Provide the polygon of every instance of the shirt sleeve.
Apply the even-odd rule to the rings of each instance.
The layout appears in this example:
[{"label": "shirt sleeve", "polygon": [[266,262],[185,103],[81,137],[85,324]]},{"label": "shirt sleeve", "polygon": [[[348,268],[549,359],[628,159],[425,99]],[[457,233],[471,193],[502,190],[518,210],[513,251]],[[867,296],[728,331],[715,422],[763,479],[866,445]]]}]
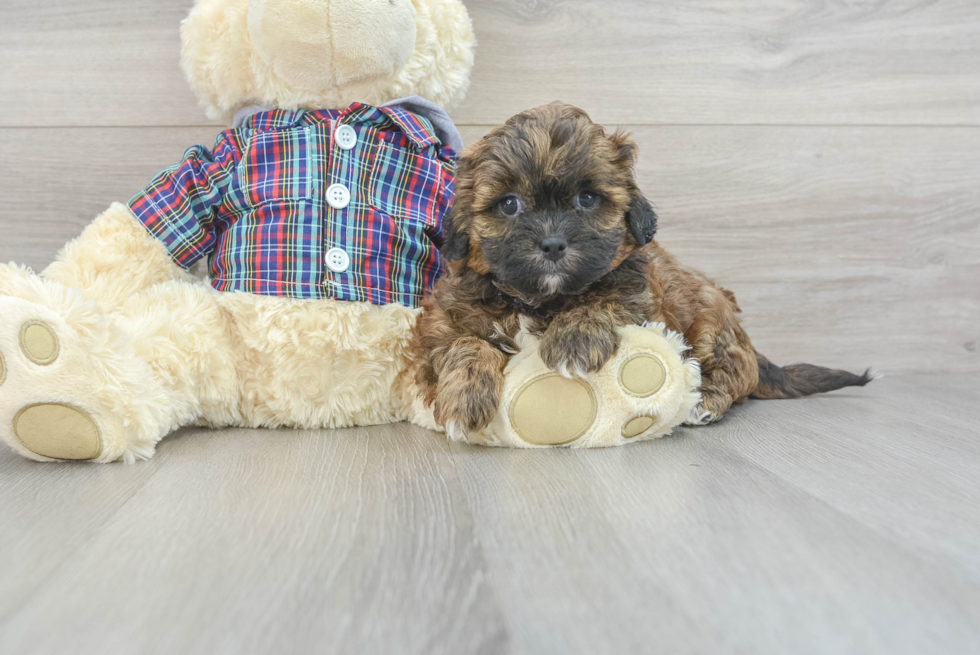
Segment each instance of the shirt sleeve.
[{"label": "shirt sleeve", "polygon": [[200,145],[189,148],[180,163],[159,173],[149,185],[129,201],[130,209],[147,230],[163,243],[176,263],[186,269],[214,250],[218,232],[222,227],[219,216],[224,196],[235,175],[240,157],[240,150],[232,130],[219,135],[212,152]]}]

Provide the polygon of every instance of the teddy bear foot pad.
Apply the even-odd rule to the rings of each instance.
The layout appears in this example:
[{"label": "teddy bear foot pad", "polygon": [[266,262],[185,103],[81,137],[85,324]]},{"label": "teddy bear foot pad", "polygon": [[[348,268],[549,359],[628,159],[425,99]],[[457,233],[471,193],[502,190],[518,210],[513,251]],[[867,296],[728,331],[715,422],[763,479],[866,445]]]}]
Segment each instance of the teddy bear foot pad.
[{"label": "teddy bear foot pad", "polygon": [[88,460],[97,458],[102,452],[101,435],[96,424],[89,415],[82,410],[65,404],[36,404],[21,409],[14,418],[13,425],[14,434],[24,447],[42,457],[65,460]]}]

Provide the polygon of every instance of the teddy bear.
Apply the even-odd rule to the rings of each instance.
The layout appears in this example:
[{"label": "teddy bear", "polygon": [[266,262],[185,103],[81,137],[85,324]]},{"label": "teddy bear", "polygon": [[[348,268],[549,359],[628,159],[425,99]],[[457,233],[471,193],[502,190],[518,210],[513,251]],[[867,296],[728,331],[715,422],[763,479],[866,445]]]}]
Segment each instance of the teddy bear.
[{"label": "teddy bear", "polygon": [[[24,457],[42,461],[132,462],[152,457],[158,441],[184,425],[327,428],[407,420],[441,431],[406,374],[408,350],[421,299],[441,272],[441,222],[452,201],[455,159],[463,141],[446,112],[463,100],[476,45],[469,17],[460,0],[197,0],[182,26],[181,66],[209,116],[230,124],[210,148],[194,146],[126,203],[114,203],[63,249],[40,276],[16,264],[0,265],[0,439]],[[475,443],[523,447],[611,445],[666,434],[697,406],[697,364],[684,358],[682,339],[658,326],[624,328],[623,347],[606,367],[586,380],[564,378],[543,368],[532,338],[510,359],[499,417],[480,434],[451,436]],[[207,282],[190,272],[198,262],[207,267]]]}]

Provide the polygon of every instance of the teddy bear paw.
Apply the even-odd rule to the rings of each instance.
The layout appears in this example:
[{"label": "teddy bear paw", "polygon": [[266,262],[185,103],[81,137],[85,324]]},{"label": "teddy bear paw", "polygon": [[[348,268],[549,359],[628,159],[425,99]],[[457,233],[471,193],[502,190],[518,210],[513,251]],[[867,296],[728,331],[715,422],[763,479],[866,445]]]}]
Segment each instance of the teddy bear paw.
[{"label": "teddy bear paw", "polygon": [[[97,458],[103,451],[101,432],[89,413],[70,404],[54,402],[50,403],[33,403],[21,407],[14,416],[10,426],[13,435],[22,446],[37,456],[52,459],[84,460]],[[60,341],[54,328],[44,321],[28,320],[20,326],[15,362],[22,357],[24,366],[45,367],[55,364],[60,353]],[[6,366],[0,353],[0,383],[6,380]]]},{"label": "teddy bear paw", "polygon": [[662,324],[632,326],[619,329],[622,339],[618,352],[599,371],[580,378],[567,378],[547,369],[536,352],[535,344],[512,359],[505,371],[505,383],[500,411],[487,429],[470,437],[470,441],[492,445],[523,447],[567,446],[572,447],[595,447],[610,446],[665,435],[687,418],[699,400],[698,388],[700,377],[697,361],[682,358],[685,347],[680,336],[666,330]]},{"label": "teddy bear paw", "polygon": [[102,431],[90,412],[53,388],[64,374],[64,355],[65,327],[57,318],[30,302],[15,298],[0,298],[0,417],[0,437],[20,453],[33,459],[50,460],[85,460],[98,458],[104,451]]},{"label": "teddy bear paw", "polygon": [[44,298],[44,286],[55,284],[37,279],[34,298],[0,296],[0,439],[25,457],[41,461],[64,460],[112,461],[119,458],[134,459],[141,457],[146,447],[138,437],[152,421],[145,410],[146,401],[139,394],[152,395],[145,363],[125,355],[132,350],[104,314],[92,303],[73,297],[70,289],[46,289],[55,292]]}]

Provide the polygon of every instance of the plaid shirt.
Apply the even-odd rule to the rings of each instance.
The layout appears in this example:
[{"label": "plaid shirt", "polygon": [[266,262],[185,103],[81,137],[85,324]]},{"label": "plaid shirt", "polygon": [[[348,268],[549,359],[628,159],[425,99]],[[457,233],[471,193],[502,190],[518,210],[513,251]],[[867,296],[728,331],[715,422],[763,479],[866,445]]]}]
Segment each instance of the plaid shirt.
[{"label": "plaid shirt", "polygon": [[[186,268],[208,255],[211,283],[217,290],[311,299],[329,298],[417,306],[423,294],[430,290],[443,268],[437,247],[441,239],[441,222],[453,199],[456,152],[441,143],[429,119],[398,107],[376,107],[355,103],[345,110],[274,110],[255,114],[240,127],[220,133],[211,152],[199,145],[187,150],[182,162],[160,173],[147,188],[130,199],[129,206],[140,222],[165,245],[175,262]],[[343,184],[349,192],[349,205],[339,209],[327,203],[325,192],[333,184]],[[349,266],[339,273],[327,266],[326,251],[340,248],[349,258]],[[356,133],[356,142],[350,150],[341,147],[334,136],[339,125],[349,125]]]}]

